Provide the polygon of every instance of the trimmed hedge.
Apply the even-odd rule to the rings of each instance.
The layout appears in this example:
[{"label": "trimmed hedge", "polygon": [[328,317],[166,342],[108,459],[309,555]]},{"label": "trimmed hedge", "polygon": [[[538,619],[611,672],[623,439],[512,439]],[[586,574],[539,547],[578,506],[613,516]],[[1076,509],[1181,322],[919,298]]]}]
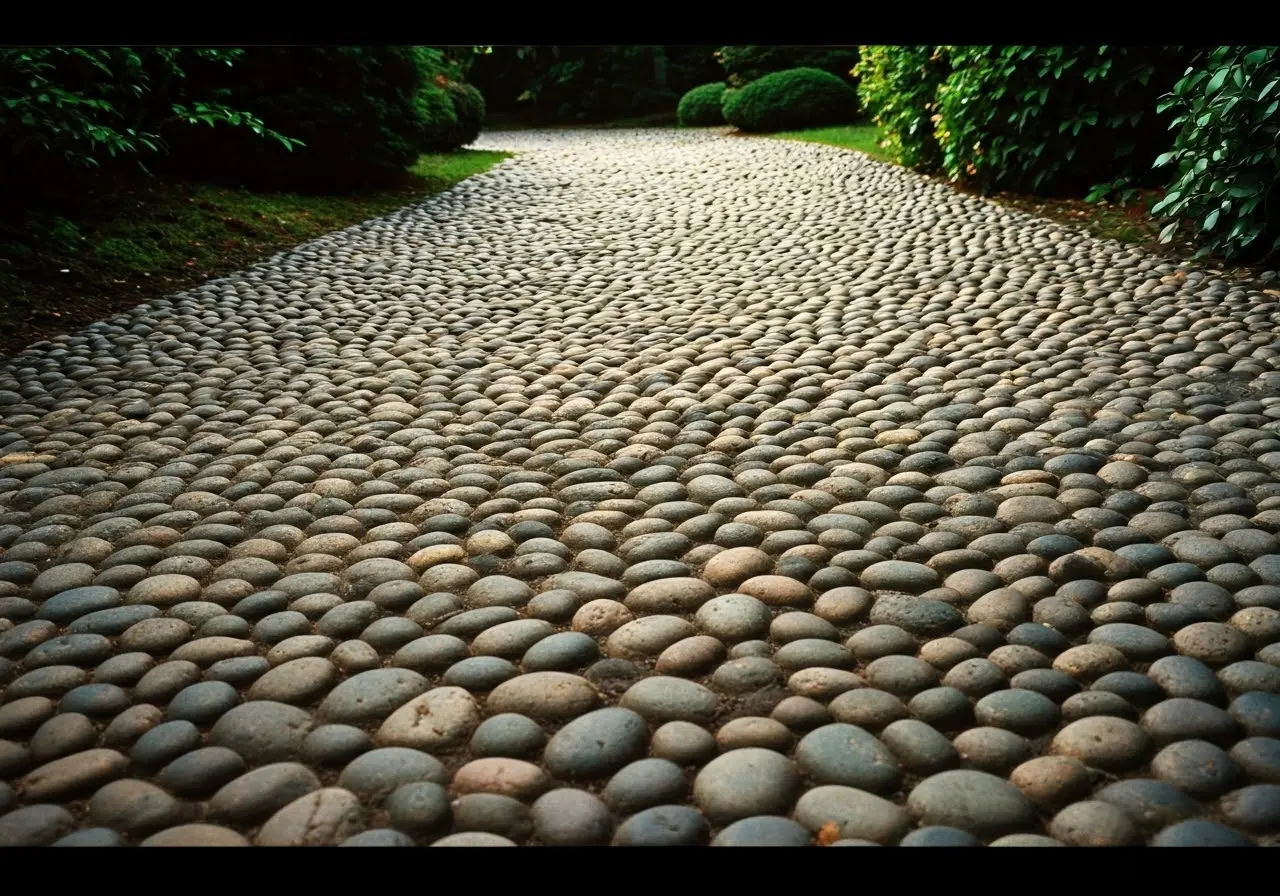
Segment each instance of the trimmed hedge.
[{"label": "trimmed hedge", "polygon": [[952,71],[938,89],[935,135],[942,152],[941,167],[951,179],[989,190],[1013,190],[1048,195],[1081,195],[1095,185],[1152,184],[1151,162],[1169,143],[1168,134],[1156,114],[1157,99],[1171,89],[1190,57],[1186,49],[1174,47],[1084,47],[968,46],[944,48]]},{"label": "trimmed hedge", "polygon": [[477,139],[481,131],[486,115],[486,107],[484,98],[480,91],[472,85],[457,81],[448,81],[445,86],[445,90],[451,100],[457,123],[454,149],[469,145]]},{"label": "trimmed hedge", "polygon": [[825,46],[723,46],[716,51],[715,57],[724,70],[729,88],[739,88],[770,73],[800,68],[814,68],[829,72],[845,79],[851,78],[851,71],[859,59],[859,48],[852,46],[837,47]]},{"label": "trimmed hedge", "polygon": [[942,163],[942,153],[934,134],[933,117],[937,90],[950,72],[944,54],[935,46],[860,46],[860,59],[854,71],[858,79],[857,91],[863,109],[882,130],[884,135],[883,146],[897,163],[922,171],[936,171]]},{"label": "trimmed hedge", "polygon": [[728,123],[742,131],[766,132],[851,123],[857,116],[857,92],[842,79],[828,72],[811,68],[799,68],[763,76],[742,88],[725,91],[721,108]]},{"label": "trimmed hedge", "polygon": [[421,150],[427,152],[448,152],[457,148],[460,125],[454,102],[446,88],[433,79],[422,84],[415,102],[415,112],[419,118],[421,132],[418,144]]},{"label": "trimmed hedge", "polygon": [[1172,150],[1156,159],[1157,168],[1177,164],[1172,186],[1152,211],[1178,219],[1164,229],[1161,240],[1168,242],[1183,226],[1199,234],[1203,244],[1200,254],[1214,253],[1232,260],[1247,261],[1280,258],[1280,218],[1267,213],[1280,194],[1280,47],[1215,47],[1175,85],[1171,95],[1160,104],[1160,112],[1173,112],[1170,124],[1176,131]]},{"label": "trimmed hedge", "polygon": [[724,124],[725,118],[721,106],[727,85],[723,82],[714,82],[693,88],[682,97],[677,108],[677,118],[680,125],[687,126],[708,126]]}]

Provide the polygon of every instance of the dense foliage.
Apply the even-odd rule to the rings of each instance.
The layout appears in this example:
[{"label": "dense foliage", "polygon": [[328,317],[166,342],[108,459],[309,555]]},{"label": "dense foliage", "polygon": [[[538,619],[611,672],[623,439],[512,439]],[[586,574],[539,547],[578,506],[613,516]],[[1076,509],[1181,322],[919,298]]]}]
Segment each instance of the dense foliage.
[{"label": "dense foliage", "polygon": [[708,126],[724,124],[725,120],[721,106],[726,87],[725,82],[715,82],[694,87],[682,97],[677,108],[678,123],[685,126]]},{"label": "dense foliage", "polygon": [[484,93],[490,113],[530,123],[598,122],[652,115],[671,115],[681,97],[689,88],[723,77],[710,46],[631,46],[518,46],[494,47],[492,53],[476,58],[467,79]]},{"label": "dense foliage", "polygon": [[851,76],[851,71],[860,58],[857,46],[722,46],[715,53],[715,57],[723,69],[728,85],[732,88],[739,88],[767,74],[798,68],[817,68],[848,80]]},{"label": "dense foliage", "polygon": [[[421,97],[430,77],[431,54],[412,47],[253,47],[245,50],[227,85],[230,102],[253,113],[304,145],[287,154],[276,143],[248,140],[234,130],[188,142],[174,157],[184,170],[237,183],[279,186],[372,182],[401,173],[426,148],[440,142],[431,127],[438,124],[449,131],[456,127],[456,114],[446,93],[444,106]],[[207,84],[227,76],[207,65],[192,71],[192,79]],[[433,120],[428,113],[437,107],[445,110],[442,123]]]},{"label": "dense foliage", "polygon": [[853,121],[857,114],[857,93],[849,84],[834,74],[814,68],[799,68],[765,75],[741,88],[728,90],[724,95],[722,109],[727,122],[742,131],[765,132],[843,124]]},{"label": "dense foliage", "polygon": [[935,46],[868,46],[860,48],[860,59],[854,71],[858,79],[857,89],[862,108],[882,130],[884,137],[882,146],[895,162],[918,170],[933,171],[941,165],[942,153],[935,137],[932,119],[937,90],[950,72],[945,55]]},{"label": "dense foliage", "polygon": [[286,155],[295,142],[266,127],[258,116],[242,110],[216,78],[194,82],[188,75],[189,67],[200,64],[220,73],[223,81],[245,53],[241,49],[149,48],[0,48],[0,142],[5,148],[0,168],[0,189],[41,192],[80,182],[87,171],[118,163],[132,165],[164,152],[167,139],[179,131],[217,125],[240,132],[251,142],[269,143]]},{"label": "dense foliage", "polygon": [[457,81],[446,81],[445,89],[451,101],[457,123],[450,149],[456,149],[473,143],[480,134],[486,115],[485,99],[479,90],[472,85]]},{"label": "dense foliage", "polygon": [[[1280,256],[1280,219],[1268,214],[1269,204],[1276,199],[1280,166],[1280,47],[1215,47],[1176,84],[1171,95],[1160,104],[1160,111],[1171,113],[1170,126],[1176,130],[1173,149],[1155,160],[1158,168],[1176,164],[1173,183],[1154,211],[1175,217],[1200,234],[1204,251],[1234,259],[1253,260]],[[1181,224],[1176,220],[1162,232],[1162,240],[1171,240]]]},{"label": "dense foliage", "polygon": [[1168,135],[1154,111],[1159,97],[1171,89],[1189,56],[1184,49],[1163,47],[1091,47],[967,46],[945,48],[952,71],[938,89],[936,137],[942,152],[942,169],[953,179],[987,189],[1007,189],[1048,195],[1078,194],[1100,183],[1151,183],[1151,162],[1168,143]]}]

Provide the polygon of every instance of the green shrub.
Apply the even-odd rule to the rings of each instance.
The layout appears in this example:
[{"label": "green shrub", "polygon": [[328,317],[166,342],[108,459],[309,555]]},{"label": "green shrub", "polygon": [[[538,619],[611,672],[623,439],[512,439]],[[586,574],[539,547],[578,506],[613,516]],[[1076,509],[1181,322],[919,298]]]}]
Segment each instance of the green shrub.
[{"label": "green shrub", "polygon": [[[236,63],[245,55],[242,50],[149,47],[79,48],[0,48],[0,144],[6,148],[0,163],[0,188],[37,194],[65,188],[74,190],[82,173],[114,165],[124,170],[167,150],[162,132],[204,130],[206,126],[219,125],[218,130],[238,129],[252,142],[267,136],[279,141],[275,148],[286,153],[293,143],[276,132],[267,130],[258,118],[226,104],[225,82],[237,75]],[[202,64],[211,67],[216,77],[194,84],[187,74],[191,67]]]},{"label": "green shrub", "polygon": [[729,87],[739,88],[767,74],[798,68],[814,68],[829,72],[847,80],[859,57],[858,48],[853,46],[836,47],[826,46],[747,46],[721,46],[714,55],[722,67]]},{"label": "green shrub", "polygon": [[423,152],[450,152],[462,145],[458,142],[460,125],[455,105],[448,91],[433,79],[421,85],[415,104],[415,110],[420,122],[421,134],[417,144]]},{"label": "green shrub", "polygon": [[726,87],[724,82],[715,82],[696,87],[687,92],[681,99],[677,111],[678,123],[684,126],[707,126],[724,124],[725,120],[721,106]]},{"label": "green shrub", "polygon": [[1081,195],[1093,185],[1151,184],[1150,161],[1169,144],[1168,134],[1155,115],[1157,97],[1169,91],[1190,57],[1181,47],[1085,47],[969,46],[944,48],[952,72],[938,89],[936,135],[942,154],[942,169],[952,178],[989,190],[1014,190],[1049,195]]},{"label": "green shrub", "polygon": [[766,132],[851,123],[857,115],[857,94],[851,86],[837,76],[819,69],[799,68],[766,75],[739,89],[729,90],[724,93],[722,109],[727,122],[742,131]]},{"label": "green shrub", "polygon": [[860,48],[860,59],[854,71],[858,79],[857,89],[862,108],[882,130],[884,137],[882,145],[897,163],[922,171],[936,171],[941,164],[942,154],[935,137],[932,119],[937,90],[949,73],[943,54],[935,46],[868,46]]},{"label": "green shrub", "polygon": [[478,89],[469,84],[457,81],[448,81],[445,85],[445,90],[451,101],[457,123],[455,136],[456,144],[455,149],[471,144],[476,140],[480,133],[485,119],[486,109],[484,97]]},{"label": "green shrub", "polygon": [[1232,260],[1253,261],[1280,256],[1280,219],[1268,213],[1268,205],[1277,199],[1280,179],[1280,47],[1217,47],[1185,74],[1159,108],[1174,114],[1169,125],[1177,131],[1172,150],[1156,159],[1156,167],[1177,163],[1176,175],[1169,190],[1153,211],[1176,219],[1161,234],[1162,241],[1170,241],[1180,228],[1197,232],[1202,243],[1201,254],[1214,253]]},{"label": "green shrub", "polygon": [[[227,101],[260,117],[265,123],[306,144],[290,154],[274,143],[241,139],[235,132],[212,133],[184,146],[185,168],[191,172],[246,185],[286,187],[357,185],[391,179],[417,160],[426,139],[422,90],[428,79],[427,59],[419,47],[357,47],[259,46],[246,49],[243,57],[231,72]],[[207,64],[194,76],[200,79],[226,78]]]}]

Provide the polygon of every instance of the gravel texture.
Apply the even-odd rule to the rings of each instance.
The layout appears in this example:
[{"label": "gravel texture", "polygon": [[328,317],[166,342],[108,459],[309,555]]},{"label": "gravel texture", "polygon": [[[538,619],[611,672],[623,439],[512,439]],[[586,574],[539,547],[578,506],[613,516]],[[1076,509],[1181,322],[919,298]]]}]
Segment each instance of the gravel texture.
[{"label": "gravel texture", "polygon": [[424,203],[320,239],[236,274],[35,346],[0,368],[0,845],[1274,845],[1280,832],[1280,310],[1273,291],[1159,259],[979,200],[837,148],[686,130],[488,133],[480,143],[518,156]]}]

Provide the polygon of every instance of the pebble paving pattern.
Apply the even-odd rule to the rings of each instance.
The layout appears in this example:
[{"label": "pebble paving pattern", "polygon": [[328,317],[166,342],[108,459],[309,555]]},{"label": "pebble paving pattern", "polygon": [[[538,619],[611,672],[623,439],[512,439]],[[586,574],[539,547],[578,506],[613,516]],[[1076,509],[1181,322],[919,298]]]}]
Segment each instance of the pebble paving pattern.
[{"label": "pebble paving pattern", "polygon": [[518,156],[419,205],[311,242],[259,265],[31,348],[0,369],[0,845],[1223,845],[1273,845],[1280,830],[1280,312],[1274,294],[987,203],[836,147],[659,130],[490,133],[481,143]]}]

